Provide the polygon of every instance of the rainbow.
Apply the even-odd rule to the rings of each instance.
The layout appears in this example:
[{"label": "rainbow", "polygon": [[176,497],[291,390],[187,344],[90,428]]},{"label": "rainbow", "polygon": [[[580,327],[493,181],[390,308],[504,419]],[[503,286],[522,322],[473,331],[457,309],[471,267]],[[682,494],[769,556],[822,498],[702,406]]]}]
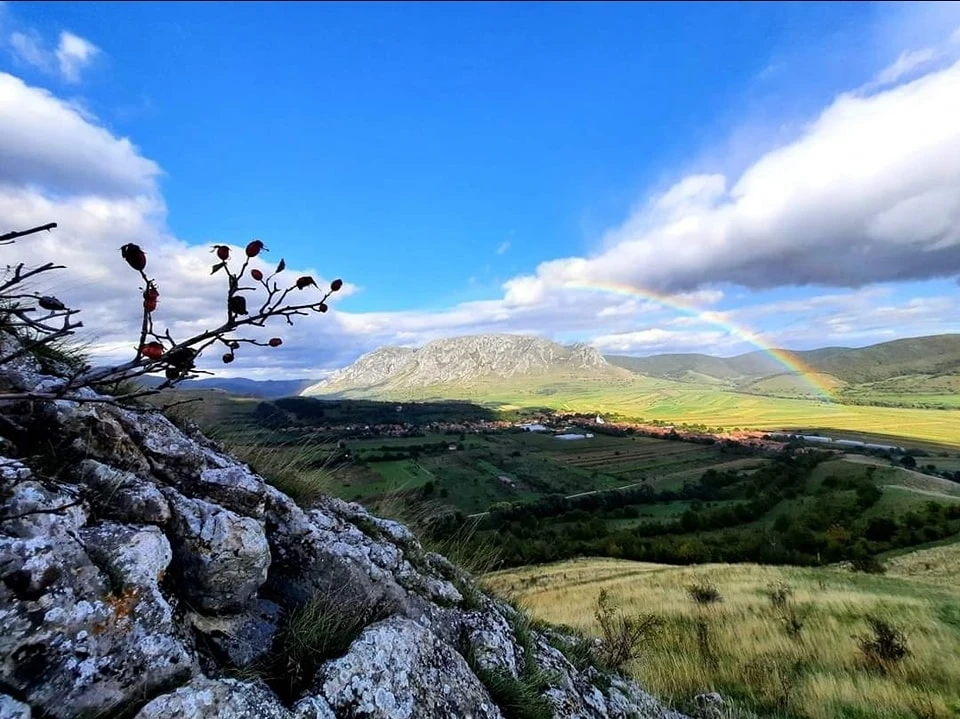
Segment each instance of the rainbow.
[{"label": "rainbow", "polygon": [[625,284],[612,282],[566,282],[564,288],[607,293],[639,298],[655,303],[721,328],[730,334],[756,347],[784,368],[786,372],[799,376],[820,397],[832,403],[834,399],[831,386],[819,377],[819,373],[788,352],[772,347],[761,336],[749,329],[731,322],[720,313],[701,309],[676,297]]}]

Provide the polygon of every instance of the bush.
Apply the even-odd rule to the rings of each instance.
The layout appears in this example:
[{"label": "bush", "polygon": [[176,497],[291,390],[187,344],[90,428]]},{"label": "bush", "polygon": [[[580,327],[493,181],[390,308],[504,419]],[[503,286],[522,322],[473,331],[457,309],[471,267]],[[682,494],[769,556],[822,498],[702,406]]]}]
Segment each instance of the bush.
[{"label": "bush", "polygon": [[804,625],[803,613],[793,600],[793,589],[788,585],[779,583],[767,587],[766,593],[776,614],[784,626],[785,631],[790,638],[796,640],[800,638]]},{"label": "bush", "polygon": [[759,656],[746,665],[744,674],[747,682],[759,703],[779,712],[786,712],[791,709],[795,694],[806,672],[806,666],[801,660],[783,653],[766,653]]},{"label": "bush", "polygon": [[602,642],[597,652],[597,658],[604,667],[612,671],[621,671],[628,662],[641,658],[644,652],[644,646],[658,635],[664,624],[662,618],[651,614],[628,616],[617,610],[606,589],[602,589],[599,594],[595,613],[595,617],[599,625]]},{"label": "bush", "polygon": [[880,617],[872,615],[866,618],[871,630],[870,634],[856,637],[859,648],[867,666],[885,673],[891,666],[898,663],[910,654],[904,633]]},{"label": "bush", "polygon": [[[213,245],[217,260],[210,273],[225,277],[225,322],[181,340],[174,339],[169,329],[162,329],[154,323],[161,296],[157,282],[147,274],[148,253],[132,242],[120,247],[121,258],[143,283],[136,291],[136,302],[143,306],[132,359],[121,364],[94,369],[62,347],[64,341],[84,325],[75,318],[79,310],[70,308],[54,295],[41,295],[29,288],[38,276],[65,267],[48,262],[28,270],[24,263],[9,266],[0,278],[0,332],[16,339],[13,347],[0,350],[0,367],[28,353],[64,370],[60,381],[41,390],[0,393],[0,400],[49,400],[68,399],[81,402],[108,402],[118,404],[149,396],[197,376],[196,362],[207,349],[220,347],[224,365],[233,362],[237,353],[243,346],[278,347],[284,343],[279,336],[263,340],[245,334],[279,317],[293,325],[293,317],[327,313],[329,298],[344,286],[338,278],[323,292],[311,276],[302,276],[280,284],[286,265],[282,258],[272,272],[251,266],[252,261],[263,262],[262,253],[268,251],[263,242],[255,238],[238,254],[226,245]],[[162,374],[164,380],[155,387],[119,394],[115,387],[148,374]],[[57,228],[56,222],[26,230],[0,234],[0,247],[24,237]],[[92,397],[82,391],[89,388],[112,395],[108,398]]]},{"label": "bush", "polygon": [[861,554],[851,559],[851,571],[873,574],[883,574],[886,570],[885,566],[876,556],[868,554]]},{"label": "bush", "polygon": [[715,604],[722,601],[722,596],[716,586],[708,582],[696,582],[687,586],[687,591],[688,595],[693,601],[699,605],[704,606]]}]

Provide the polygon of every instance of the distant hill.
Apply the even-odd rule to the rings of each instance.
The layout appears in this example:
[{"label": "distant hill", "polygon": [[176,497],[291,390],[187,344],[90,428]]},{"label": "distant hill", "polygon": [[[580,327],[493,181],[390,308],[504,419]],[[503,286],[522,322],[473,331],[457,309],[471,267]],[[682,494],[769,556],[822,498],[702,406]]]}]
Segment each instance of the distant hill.
[{"label": "distant hill", "polygon": [[[842,390],[858,391],[857,385],[877,383],[872,389],[879,392],[922,394],[947,394],[960,380],[960,333],[894,340],[861,348],[829,347],[806,351],[779,351],[818,373],[818,382]],[[734,389],[767,393],[803,391],[802,383],[793,380],[781,364],[766,352],[757,351],[728,358],[699,354],[668,354],[645,357],[607,356],[607,360],[612,364],[646,376],[703,384],[705,378]]]},{"label": "distant hill", "polygon": [[538,337],[498,334],[458,337],[431,342],[418,349],[384,347],[362,356],[354,363],[304,390],[303,395],[370,396],[417,395],[432,387],[468,387],[510,379],[527,378],[533,383],[546,380],[571,379],[587,382],[629,377],[629,373],[608,363],[598,351],[584,344],[565,346]]},{"label": "distant hill", "polygon": [[[309,379],[279,380],[253,380],[245,378],[207,378],[194,380],[186,380],[178,385],[179,389],[190,390],[217,389],[232,394],[268,399],[299,395],[306,387],[315,384],[315,380]],[[164,381],[162,377],[144,376],[137,380],[142,384],[150,387],[159,385]]]}]

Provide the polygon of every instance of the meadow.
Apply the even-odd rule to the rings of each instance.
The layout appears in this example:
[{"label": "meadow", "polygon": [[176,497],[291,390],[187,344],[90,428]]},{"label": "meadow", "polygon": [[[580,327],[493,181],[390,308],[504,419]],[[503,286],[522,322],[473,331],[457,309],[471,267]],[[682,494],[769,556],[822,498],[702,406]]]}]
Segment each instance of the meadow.
[{"label": "meadow", "polygon": [[[886,576],[867,575],[836,568],[771,567],[752,564],[712,564],[678,567],[610,559],[577,559],[554,564],[491,573],[484,578],[491,590],[513,599],[537,619],[567,626],[588,634],[598,632],[594,611],[600,591],[605,588],[622,611],[631,614],[654,614],[665,622],[660,632],[643,645],[643,657],[628,667],[647,690],[678,707],[690,707],[693,696],[716,690],[747,712],[727,716],[770,716],[821,719],[884,717],[908,719],[960,717],[960,544],[913,552],[891,561]],[[866,663],[856,638],[869,633],[867,616],[877,615],[904,633],[909,651],[903,661],[880,667]],[[687,589],[696,583],[716,587],[722,600],[704,606],[692,600]],[[788,590],[783,610],[774,605],[769,593],[777,588]],[[790,633],[786,619],[791,611],[801,627]]]}]

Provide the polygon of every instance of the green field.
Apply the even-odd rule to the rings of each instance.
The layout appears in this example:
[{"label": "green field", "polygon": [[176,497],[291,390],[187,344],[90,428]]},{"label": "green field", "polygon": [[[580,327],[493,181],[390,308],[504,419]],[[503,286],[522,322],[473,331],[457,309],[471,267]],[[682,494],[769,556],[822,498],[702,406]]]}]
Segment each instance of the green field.
[{"label": "green field", "polygon": [[[495,591],[516,600],[536,618],[589,633],[598,631],[593,613],[600,590],[605,589],[624,612],[656,615],[665,623],[659,634],[643,643],[643,657],[629,666],[645,689],[680,708],[691,708],[694,695],[718,690],[727,700],[728,717],[787,717],[809,719],[857,719],[871,717],[948,719],[960,715],[960,544],[909,553],[893,561],[886,576],[863,575],[832,568],[806,569],[745,564],[677,567],[609,559],[583,559],[489,574],[484,581]],[[903,661],[881,672],[865,664],[855,638],[868,632],[867,615],[878,615],[904,632],[910,653]],[[779,585],[791,588],[788,604],[803,625],[793,638],[766,591]],[[699,606],[689,598],[686,587],[695,582],[716,586],[723,600],[713,605]]]},{"label": "green field", "polygon": [[960,411],[838,404],[820,400],[783,398],[739,393],[664,379],[639,376],[597,382],[569,380],[532,382],[528,379],[506,379],[491,383],[481,383],[471,387],[437,385],[424,389],[419,398],[454,398],[490,404],[503,408],[541,407],[567,411],[612,413],[629,418],[704,425],[714,427],[772,430],[820,427],[825,432],[869,433],[899,439],[901,444],[917,439],[939,446],[960,448]]},{"label": "green field", "polygon": [[[717,465],[727,466],[733,459],[716,448],[683,442],[636,437],[613,437],[598,435],[588,439],[569,441],[555,440],[552,435],[511,431],[466,436],[464,440],[442,435],[396,440],[354,440],[346,442],[358,461],[348,479],[337,488],[338,493],[349,499],[369,499],[392,493],[413,493],[431,480],[434,486],[430,498],[470,514],[484,512],[494,503],[530,501],[549,494],[572,495],[614,489],[647,481],[651,483],[668,482],[674,476],[696,479],[706,468]],[[378,461],[385,448],[394,453],[405,448],[443,444],[444,451],[420,455],[415,460]],[[503,482],[501,478],[508,478],[513,484]],[[458,448],[449,451],[450,443]]]}]

